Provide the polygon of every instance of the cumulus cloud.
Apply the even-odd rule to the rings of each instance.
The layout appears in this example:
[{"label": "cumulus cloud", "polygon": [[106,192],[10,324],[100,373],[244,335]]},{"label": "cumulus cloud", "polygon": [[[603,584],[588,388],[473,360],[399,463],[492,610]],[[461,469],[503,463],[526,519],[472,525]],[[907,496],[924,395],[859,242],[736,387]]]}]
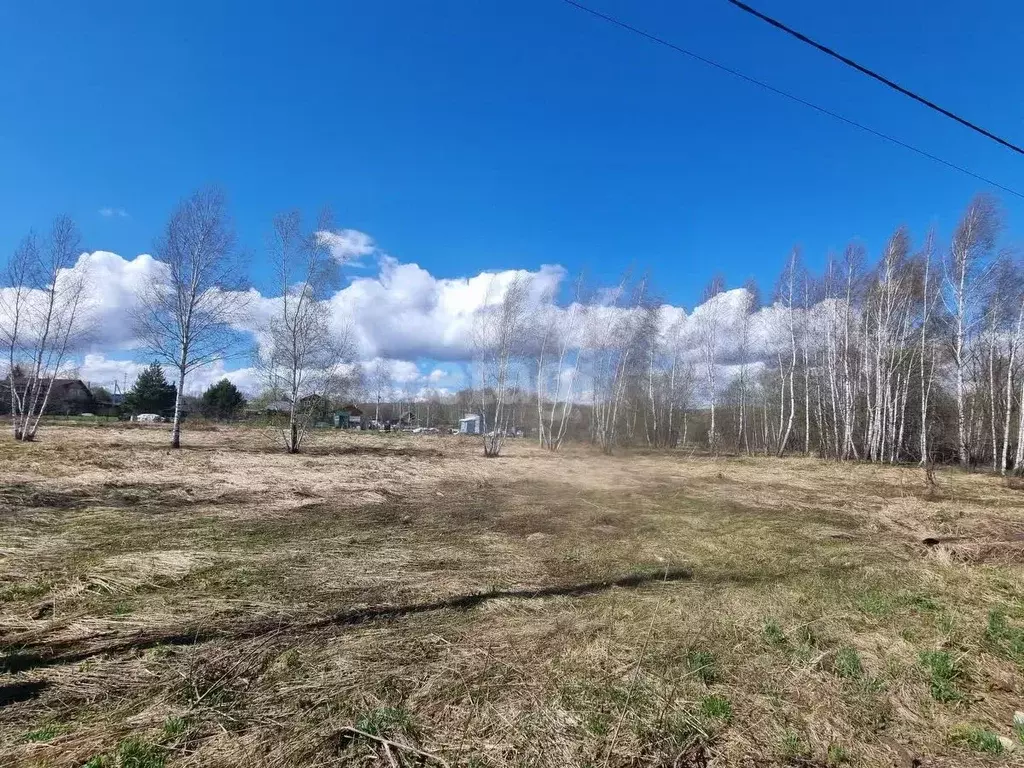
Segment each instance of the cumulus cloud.
[{"label": "cumulus cloud", "polygon": [[371,255],[377,250],[373,239],[367,234],[354,229],[340,229],[335,231],[322,230],[317,232],[317,237],[320,243],[327,245],[333,258],[340,264],[352,263],[362,257]]},{"label": "cumulus cloud", "polygon": [[[505,270],[452,278],[438,278],[417,264],[379,254],[376,275],[355,278],[327,299],[336,332],[351,335],[359,361],[367,367],[378,359],[388,360],[394,386],[398,392],[454,391],[466,385],[468,364],[472,360],[476,315],[481,309],[499,304],[513,281],[528,280],[531,317],[549,313],[555,322],[567,324],[580,316],[579,309],[550,303],[565,281],[565,269],[556,265],[544,265],[535,270]],[[83,254],[76,269],[88,269],[93,333],[76,362],[81,377],[107,386],[128,376],[129,384],[150,359],[133,334],[130,319],[142,287],[159,278],[164,266],[146,253],[128,260],[107,250]],[[765,360],[788,344],[787,313],[779,307],[765,307],[750,315],[746,326],[749,340],[746,350],[741,346],[743,319],[752,296],[742,288],[720,293],[688,313],[678,306],[662,305],[658,320],[663,337],[679,339],[695,362],[699,360],[698,342],[703,324],[712,319],[717,323],[718,349],[716,358],[725,373],[740,362],[754,362],[753,349]],[[591,314],[587,323],[575,322],[573,340],[600,344],[632,310],[616,303],[621,298],[610,292],[586,310]],[[263,389],[256,371],[243,359],[214,364],[192,374],[185,389],[190,393],[199,392],[225,376],[251,394]],[[318,233],[328,243],[339,262],[378,252],[371,237],[354,229]],[[238,327],[257,338],[257,330],[273,313],[279,299],[250,289],[249,318]],[[822,304],[808,311],[800,322],[816,323],[830,310]]]},{"label": "cumulus cloud", "polygon": [[[543,266],[538,271],[514,270],[482,273],[466,278],[437,278],[420,266],[383,255],[376,276],[357,278],[328,299],[336,331],[350,333],[361,362],[383,357],[390,361],[395,385],[407,390],[417,385],[445,390],[458,387],[465,378],[459,369],[446,369],[445,363],[462,363],[473,356],[473,315],[483,306],[500,302],[509,285],[518,277],[532,279],[532,301],[557,288],[565,273],[559,266]],[[147,253],[128,259],[106,250],[81,255],[75,269],[85,271],[88,277],[90,326],[88,341],[76,363],[81,376],[105,385],[126,375],[132,381],[150,358],[133,332],[131,316],[143,287],[160,278],[164,266]],[[250,393],[262,388],[253,369],[231,367],[219,364],[195,373],[186,384],[189,392],[199,391],[225,375]],[[279,299],[250,289],[249,318],[238,327],[256,336],[257,329],[273,313]],[[366,254],[373,240],[348,237],[349,229],[335,233],[348,244],[340,246],[342,255]],[[419,360],[433,361],[421,370]]]},{"label": "cumulus cloud", "polygon": [[336,321],[352,328],[357,342],[365,355],[402,359],[430,358],[446,361],[466,360],[472,356],[474,315],[482,306],[500,302],[509,285],[517,277],[531,277],[533,301],[560,285],[565,273],[561,267],[544,265],[536,272],[521,270],[482,273],[468,278],[436,278],[417,264],[403,263],[391,257],[382,257],[378,276],[356,279],[331,299]]},{"label": "cumulus cloud", "polygon": [[[131,387],[139,373],[153,361],[147,359],[133,360],[112,358],[100,353],[86,353],[80,362],[66,373],[71,373],[94,386],[102,386],[112,389],[115,385],[120,388]],[[224,378],[229,379],[244,392],[251,394],[259,392],[262,388],[257,371],[251,367],[231,368],[221,360],[192,372],[186,380],[185,394],[199,395],[213,384]],[[166,374],[169,380],[173,379],[171,372],[166,370]]]},{"label": "cumulus cloud", "polygon": [[123,208],[119,207],[102,207],[98,212],[100,216],[107,218],[128,218],[129,216],[128,212]]}]

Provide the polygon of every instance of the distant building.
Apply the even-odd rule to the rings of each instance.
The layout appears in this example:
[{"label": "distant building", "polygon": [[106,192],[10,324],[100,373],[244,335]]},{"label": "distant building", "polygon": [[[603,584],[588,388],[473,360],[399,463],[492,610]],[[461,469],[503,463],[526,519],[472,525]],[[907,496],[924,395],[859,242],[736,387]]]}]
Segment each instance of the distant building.
[{"label": "distant building", "polygon": [[[57,378],[53,382],[45,410],[47,414],[73,415],[95,412],[97,404],[89,388],[82,380]],[[11,401],[10,380],[0,381],[0,413],[9,413]],[[29,379],[15,378],[14,383],[17,392],[22,393],[28,389]],[[45,392],[48,381],[40,380],[39,384],[41,397]]]},{"label": "distant building", "polygon": [[364,413],[361,409],[351,403],[333,414],[334,427],[344,429],[364,429]]},{"label": "distant building", "polygon": [[462,434],[481,434],[483,430],[482,416],[476,414],[466,414],[463,418],[459,420],[459,432]]}]

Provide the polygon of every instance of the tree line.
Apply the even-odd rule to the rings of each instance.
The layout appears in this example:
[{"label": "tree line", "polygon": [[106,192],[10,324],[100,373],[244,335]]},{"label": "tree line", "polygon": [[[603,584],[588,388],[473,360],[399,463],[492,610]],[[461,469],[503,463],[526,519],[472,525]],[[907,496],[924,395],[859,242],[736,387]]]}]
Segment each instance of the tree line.
[{"label": "tree line", "polygon": [[[729,290],[721,277],[711,281],[691,314],[663,302],[649,277],[628,275],[612,286],[588,286],[582,278],[574,282],[569,298],[545,292],[525,273],[502,273],[474,314],[469,389],[446,398],[409,392],[408,403],[482,414],[484,454],[497,455],[506,436],[527,427],[543,446],[556,451],[567,439],[586,439],[609,452],[620,446],[702,446],[708,450],[779,455],[792,453],[881,462],[948,461],[984,466],[1003,473],[1024,468],[1024,268],[1018,255],[1000,247],[1002,223],[998,202],[983,194],[970,201],[947,243],[930,234],[914,245],[905,227],[896,229],[874,261],[858,243],[829,258],[820,273],[811,273],[797,249],[787,257],[768,301],[754,283]],[[333,220],[326,210],[308,227],[297,211],[275,217],[264,246],[276,296],[264,300],[245,280],[246,254],[239,248],[222,191],[207,187],[178,204],[154,245],[159,272],[141,291],[129,322],[141,346],[174,375],[171,444],[180,447],[184,386],[189,374],[215,361],[237,356],[251,360],[264,387],[286,405],[279,437],[283,449],[297,453],[314,423],[315,404],[341,396],[374,400],[375,419],[392,383],[386,362],[365,370],[357,363],[351,332],[332,310],[342,266],[329,249]],[[88,260],[73,221],[60,216],[43,238],[30,233],[11,256],[0,298],[0,341],[4,346],[12,434],[17,441],[34,439],[55,379],[92,335]]]},{"label": "tree line", "polygon": [[[754,283],[729,291],[720,277],[710,281],[697,308],[688,316],[659,300],[648,278],[624,279],[617,285],[584,293],[581,280],[566,307],[542,300],[539,307],[522,300],[530,286],[516,283],[499,304],[486,310],[487,338],[479,344],[477,390],[497,401],[489,407],[499,433],[510,401],[532,400],[539,444],[556,450],[567,436],[587,439],[608,451],[627,445],[702,445],[709,450],[780,455],[791,453],[889,463],[951,461],[1005,472],[1024,469],[1024,267],[1018,254],[998,246],[1003,221],[996,200],[981,194],[969,203],[946,245],[930,233],[916,248],[904,226],[893,232],[874,263],[859,243],[829,257],[821,274],[811,274],[797,249],[784,262],[770,302],[764,304]],[[517,385],[510,399],[501,384],[512,379]]]}]

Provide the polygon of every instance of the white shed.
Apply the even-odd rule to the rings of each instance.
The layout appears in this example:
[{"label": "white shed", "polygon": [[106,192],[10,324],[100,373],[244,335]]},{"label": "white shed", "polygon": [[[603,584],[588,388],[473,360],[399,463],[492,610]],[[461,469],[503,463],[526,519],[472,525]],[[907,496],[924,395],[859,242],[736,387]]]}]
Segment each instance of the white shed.
[{"label": "white shed", "polygon": [[459,420],[459,432],[462,434],[482,434],[482,419],[480,415],[476,414],[466,414],[463,418]]}]

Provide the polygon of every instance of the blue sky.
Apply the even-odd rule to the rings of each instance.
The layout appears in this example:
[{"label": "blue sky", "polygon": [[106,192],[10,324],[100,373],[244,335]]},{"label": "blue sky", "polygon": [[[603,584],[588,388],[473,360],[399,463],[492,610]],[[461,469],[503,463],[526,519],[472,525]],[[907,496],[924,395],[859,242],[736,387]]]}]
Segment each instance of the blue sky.
[{"label": "blue sky", "polygon": [[[0,166],[0,252],[7,253],[30,226],[43,226],[55,212],[69,212],[79,221],[87,246],[130,256],[146,251],[175,201],[200,184],[217,181],[229,191],[242,242],[252,250],[256,283],[262,275],[261,244],[272,214],[285,208],[333,205],[339,225],[370,233],[384,250],[441,278],[552,262],[610,279],[630,265],[651,271],[665,299],[691,306],[714,271],[722,271],[733,286],[753,274],[769,290],[790,247],[799,242],[812,266],[855,237],[875,251],[895,224],[907,223],[918,238],[933,221],[945,232],[981,183],[602,23],[557,0],[403,2],[7,3],[0,12]],[[977,0],[968,7],[952,0],[838,3],[803,0],[758,0],[757,6],[995,131],[1024,143],[1020,51],[1024,49],[1024,6],[1011,0]],[[900,97],[718,0],[686,2],[591,0],[594,7],[1005,183],[1024,190],[1024,159]],[[1023,202],[1003,194],[1012,240],[1021,229]],[[128,217],[98,215],[104,207],[125,209]]]}]

